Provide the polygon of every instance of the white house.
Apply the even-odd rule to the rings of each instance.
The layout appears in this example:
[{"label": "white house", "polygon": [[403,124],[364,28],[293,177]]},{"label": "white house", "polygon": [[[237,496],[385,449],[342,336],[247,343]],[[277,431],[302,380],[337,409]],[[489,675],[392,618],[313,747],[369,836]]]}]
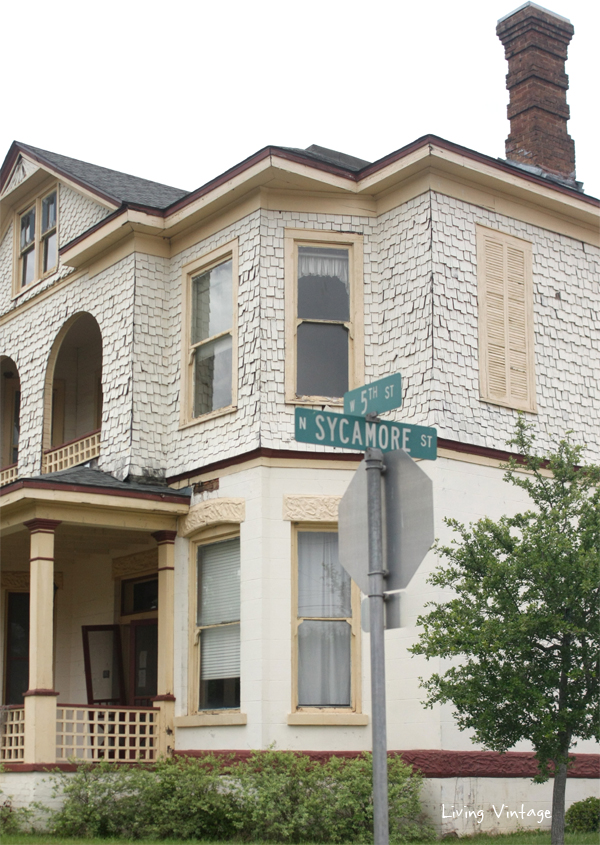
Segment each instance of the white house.
[{"label": "white house", "polygon": [[[343,392],[391,373],[402,372],[404,404],[384,417],[438,429],[438,460],[420,464],[434,482],[436,536],[448,537],[445,515],[467,522],[523,509],[525,500],[501,478],[518,410],[536,424],[540,447],[548,447],[571,428],[590,460],[600,460],[599,201],[585,194],[575,175],[574,145],[567,134],[564,61],[573,29],[567,20],[529,2],[497,24],[509,60],[510,126],[506,160],[498,160],[428,135],[372,164],[328,149],[266,147],[191,194],[15,142],[0,173],[0,262],[2,625],[1,789],[26,799],[39,795],[45,767],[75,760],[154,760],[158,754],[278,748],[324,753],[357,752],[371,748],[368,635],[360,631],[360,593],[337,561],[337,508],[362,455],[294,441],[295,407],[341,409]],[[441,823],[442,807],[499,804],[549,808],[551,785],[532,786],[533,758],[526,745],[502,756],[480,750],[455,726],[449,706],[424,710],[418,679],[436,668],[408,654],[424,603],[437,595],[425,581],[437,562],[429,552],[402,598],[402,628],[387,632],[388,748],[401,751],[427,775],[426,802],[432,819]],[[598,746],[581,742],[568,785],[569,802],[597,791]],[[448,818],[443,829],[462,829],[462,819]]]}]

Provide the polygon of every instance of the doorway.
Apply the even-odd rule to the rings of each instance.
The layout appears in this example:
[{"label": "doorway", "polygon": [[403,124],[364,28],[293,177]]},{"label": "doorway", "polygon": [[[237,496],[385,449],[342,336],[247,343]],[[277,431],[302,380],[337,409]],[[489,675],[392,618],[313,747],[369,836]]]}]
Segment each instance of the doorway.
[{"label": "doorway", "polygon": [[152,698],[157,695],[158,628],[157,619],[134,620],[130,624],[130,682],[129,699],[131,706],[153,706]]},{"label": "doorway", "polygon": [[29,592],[9,592],[7,596],[6,655],[6,662],[5,705],[22,705],[24,701],[24,693],[28,690],[29,680],[29,638],[30,596]]}]

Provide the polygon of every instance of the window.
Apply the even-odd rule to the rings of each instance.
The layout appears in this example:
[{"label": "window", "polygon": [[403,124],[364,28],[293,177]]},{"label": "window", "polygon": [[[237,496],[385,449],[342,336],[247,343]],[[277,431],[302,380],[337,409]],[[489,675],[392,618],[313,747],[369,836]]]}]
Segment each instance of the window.
[{"label": "window", "polygon": [[479,358],[481,399],[492,403],[530,412],[536,412],[534,356],[532,274],[532,259],[531,244],[503,233],[477,226],[478,297],[479,301]]},{"label": "window", "polygon": [[19,215],[19,256],[18,289],[22,288],[36,281],[55,269],[58,262],[57,209],[57,189],[38,199],[27,209]]},{"label": "window", "polygon": [[187,377],[184,387],[184,423],[234,407],[236,399],[236,337],[237,251],[230,243],[227,248],[207,256],[201,264],[189,266],[185,269],[186,303],[189,316],[187,352]]},{"label": "window", "polygon": [[158,610],[158,579],[155,575],[141,578],[123,580],[121,583],[121,615],[129,615]]},{"label": "window", "polygon": [[287,306],[286,394],[288,401],[305,401],[320,400],[339,402],[346,391],[363,382],[362,279],[362,237],[358,235],[296,230],[286,230],[286,279],[292,280],[288,283]]},{"label": "window", "polygon": [[240,708],[240,542],[238,538],[197,547],[196,641],[199,648],[199,672],[198,711]]},{"label": "window", "polygon": [[338,533],[333,530],[308,530],[296,529],[296,595],[293,613],[295,628],[294,656],[296,682],[294,708],[301,711],[310,708],[345,708],[349,711],[359,709],[358,665],[359,659],[360,633],[357,626],[359,591],[338,561]]}]

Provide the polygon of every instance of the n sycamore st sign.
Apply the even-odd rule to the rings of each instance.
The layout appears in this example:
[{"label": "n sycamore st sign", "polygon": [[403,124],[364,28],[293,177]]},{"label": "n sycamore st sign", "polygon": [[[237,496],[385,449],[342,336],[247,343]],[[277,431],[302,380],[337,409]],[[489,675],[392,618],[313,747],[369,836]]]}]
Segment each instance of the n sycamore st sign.
[{"label": "n sycamore st sign", "polygon": [[362,417],[303,408],[295,408],[295,437],[296,441],[326,446],[364,451],[371,447],[386,452],[402,450],[414,458],[435,460],[437,456],[437,430],[433,428],[396,422],[380,421],[369,421]]}]

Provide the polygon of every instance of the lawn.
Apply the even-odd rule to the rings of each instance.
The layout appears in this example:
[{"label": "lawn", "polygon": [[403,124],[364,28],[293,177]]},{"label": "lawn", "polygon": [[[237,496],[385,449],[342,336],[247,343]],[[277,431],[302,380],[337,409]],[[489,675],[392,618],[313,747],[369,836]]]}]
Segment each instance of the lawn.
[{"label": "lawn", "polygon": [[[2,845],[171,845],[182,840],[164,840],[156,841],[142,840],[59,838],[46,835],[20,834],[2,835],[1,839]],[[538,831],[496,835],[479,834],[461,839],[468,845],[472,843],[492,845],[550,845],[550,833]],[[597,832],[586,834],[565,834],[565,845],[600,845],[600,836]],[[186,845],[233,845],[233,841],[219,842],[212,840],[186,840]],[[273,841],[269,843],[256,841],[244,845],[276,845]],[[443,842],[457,841],[452,839],[447,839]],[[346,845],[356,845],[356,843],[346,843]]]}]

